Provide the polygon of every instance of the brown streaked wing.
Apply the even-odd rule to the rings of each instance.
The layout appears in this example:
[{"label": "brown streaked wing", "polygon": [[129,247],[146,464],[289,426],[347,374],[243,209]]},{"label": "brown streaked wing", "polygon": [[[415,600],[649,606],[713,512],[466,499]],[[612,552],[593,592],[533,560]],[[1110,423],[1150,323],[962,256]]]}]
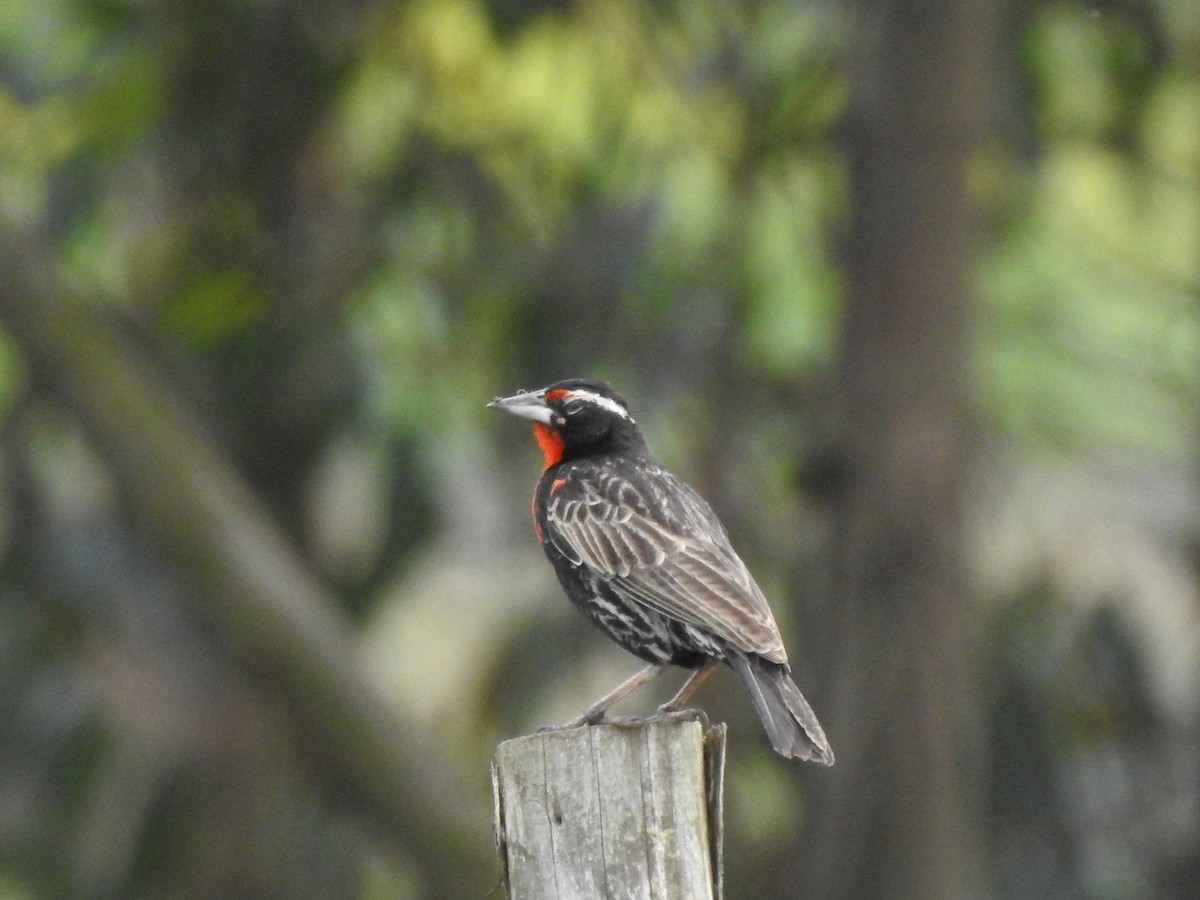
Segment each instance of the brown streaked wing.
[{"label": "brown streaked wing", "polygon": [[582,477],[570,477],[562,489],[550,498],[547,508],[547,536],[562,553],[608,578],[611,587],[625,599],[711,632],[741,650],[758,653],[776,662],[787,663],[782,641],[766,600],[730,544],[727,535],[707,503],[686,484],[664,470],[639,471],[637,482],[604,466],[598,466]]}]

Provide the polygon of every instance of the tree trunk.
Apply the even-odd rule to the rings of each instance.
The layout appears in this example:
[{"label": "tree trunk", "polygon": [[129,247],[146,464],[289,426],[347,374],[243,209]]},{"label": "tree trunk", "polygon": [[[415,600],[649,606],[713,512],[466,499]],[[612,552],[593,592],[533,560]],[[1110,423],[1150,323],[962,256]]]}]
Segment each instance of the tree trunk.
[{"label": "tree trunk", "polygon": [[827,623],[835,694],[824,704],[839,762],[820,799],[823,814],[806,878],[810,897],[963,898],[981,890],[977,740],[972,654],[975,628],[967,568],[964,506],[970,451],[971,264],[977,223],[968,188],[968,169],[981,144],[986,118],[990,37],[988,5],[980,0],[910,3],[897,0],[862,0],[859,55],[846,131],[852,213],[845,249],[846,295],[839,373],[843,484],[833,545],[834,617]]}]

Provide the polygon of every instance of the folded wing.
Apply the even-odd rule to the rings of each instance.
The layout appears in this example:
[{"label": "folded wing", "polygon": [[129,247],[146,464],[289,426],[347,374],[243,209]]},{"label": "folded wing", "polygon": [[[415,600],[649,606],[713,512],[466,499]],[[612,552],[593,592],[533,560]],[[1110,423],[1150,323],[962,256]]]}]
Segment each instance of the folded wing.
[{"label": "folded wing", "polygon": [[567,558],[600,574],[620,597],[711,633],[738,650],[758,654],[777,663],[787,664],[781,637],[765,598],[733,548],[716,515],[698,493],[667,471],[647,461],[634,474],[598,461],[560,474],[546,505],[546,538]]}]

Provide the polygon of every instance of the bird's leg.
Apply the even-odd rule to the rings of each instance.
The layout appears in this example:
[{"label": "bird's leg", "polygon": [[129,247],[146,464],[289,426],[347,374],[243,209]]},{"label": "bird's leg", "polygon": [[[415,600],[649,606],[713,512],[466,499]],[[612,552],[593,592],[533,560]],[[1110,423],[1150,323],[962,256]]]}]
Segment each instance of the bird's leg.
[{"label": "bird's leg", "polygon": [[659,713],[668,713],[680,711],[702,682],[710,676],[718,664],[718,660],[710,659],[698,668],[694,670],[675,695],[666,703],[659,707]]},{"label": "bird's leg", "polygon": [[565,724],[562,728],[572,728],[601,721],[610,707],[632,691],[651,680],[665,669],[668,664],[651,664],[623,682],[595,702],[577,718]]}]

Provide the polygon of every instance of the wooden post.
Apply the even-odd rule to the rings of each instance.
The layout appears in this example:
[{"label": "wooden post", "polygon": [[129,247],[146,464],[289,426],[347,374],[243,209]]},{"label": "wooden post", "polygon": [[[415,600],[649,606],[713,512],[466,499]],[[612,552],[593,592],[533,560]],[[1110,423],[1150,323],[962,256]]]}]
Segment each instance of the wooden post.
[{"label": "wooden post", "polygon": [[493,767],[497,845],[510,900],[590,900],[594,898],[641,898],[645,900],[720,900],[722,887],[721,825],[725,727],[722,723],[705,732],[697,715],[678,714],[668,717],[634,720],[538,733],[501,743]]}]

